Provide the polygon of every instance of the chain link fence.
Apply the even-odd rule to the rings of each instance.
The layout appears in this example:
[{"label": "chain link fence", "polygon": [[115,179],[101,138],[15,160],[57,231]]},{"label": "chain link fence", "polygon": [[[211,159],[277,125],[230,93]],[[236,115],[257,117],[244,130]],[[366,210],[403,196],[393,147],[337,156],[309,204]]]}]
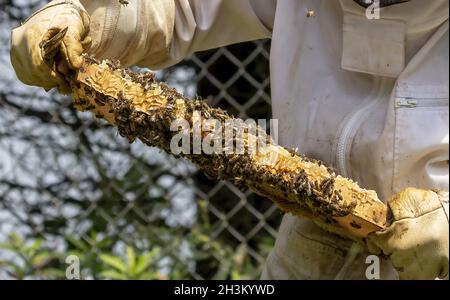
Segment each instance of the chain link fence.
[{"label": "chain link fence", "polygon": [[[268,69],[269,61],[269,41],[259,41],[242,45],[237,45],[223,48],[202,54],[193,55],[190,59],[190,64],[194,65],[201,90],[206,90],[212,106],[219,106],[242,118],[266,119],[270,118],[270,81]],[[242,191],[229,182],[222,181],[220,182],[206,182],[207,186],[202,188],[195,184],[194,189],[199,198],[207,200],[209,213],[214,217],[214,230],[211,235],[213,239],[225,239],[235,247],[244,247],[245,251],[262,267],[266,253],[262,253],[253,247],[257,246],[255,241],[263,237],[275,238],[279,213],[278,209],[266,200],[254,194],[248,190]],[[199,182],[204,178],[200,175]]]},{"label": "chain link fence", "polygon": [[[15,77],[9,62],[9,31],[29,12],[40,5],[39,1],[23,4],[3,0],[1,12],[1,27],[0,66],[3,71],[0,77],[0,278],[65,278],[66,256],[74,255],[80,258],[82,278],[146,279],[150,278],[195,279],[258,279],[266,256],[273,245],[281,214],[269,201],[246,190],[240,190],[231,183],[211,181],[188,162],[177,160],[138,142],[129,144],[117,135],[117,131],[89,114],[75,111],[69,98],[22,85]],[[158,78],[167,82],[189,97],[201,96],[214,106],[218,106],[241,118],[270,119],[269,41],[261,40],[198,53],[190,57],[178,65],[157,73]]]}]

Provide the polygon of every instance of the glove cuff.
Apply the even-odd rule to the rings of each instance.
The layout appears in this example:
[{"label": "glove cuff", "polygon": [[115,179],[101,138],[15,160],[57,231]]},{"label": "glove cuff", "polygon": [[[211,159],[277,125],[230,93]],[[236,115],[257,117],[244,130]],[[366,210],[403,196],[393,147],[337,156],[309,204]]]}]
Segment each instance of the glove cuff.
[{"label": "glove cuff", "polygon": [[448,222],[449,220],[449,193],[448,191],[438,190],[435,192],[438,194],[440,203],[446,215],[447,219]]},{"label": "glove cuff", "polygon": [[442,208],[442,203],[441,203],[439,194],[437,192],[430,190],[426,190],[411,188],[407,188],[402,191],[393,197],[388,203],[393,216],[393,219],[397,221],[402,219],[409,218],[415,218],[436,210]]}]

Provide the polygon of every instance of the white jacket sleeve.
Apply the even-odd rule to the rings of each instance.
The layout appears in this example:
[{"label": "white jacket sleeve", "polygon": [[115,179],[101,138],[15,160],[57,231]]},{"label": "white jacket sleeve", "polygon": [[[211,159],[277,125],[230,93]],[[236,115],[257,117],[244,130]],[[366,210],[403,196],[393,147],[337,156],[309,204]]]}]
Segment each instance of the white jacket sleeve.
[{"label": "white jacket sleeve", "polygon": [[85,8],[91,16],[91,36],[94,42],[90,53],[99,58],[112,58],[120,60],[123,65],[135,65],[157,69],[172,65],[180,61],[188,55],[196,51],[209,49],[240,42],[270,37],[275,11],[276,0],[154,0],[150,1],[140,0],[130,0],[128,5],[121,4],[117,1],[103,0],[81,0]]}]

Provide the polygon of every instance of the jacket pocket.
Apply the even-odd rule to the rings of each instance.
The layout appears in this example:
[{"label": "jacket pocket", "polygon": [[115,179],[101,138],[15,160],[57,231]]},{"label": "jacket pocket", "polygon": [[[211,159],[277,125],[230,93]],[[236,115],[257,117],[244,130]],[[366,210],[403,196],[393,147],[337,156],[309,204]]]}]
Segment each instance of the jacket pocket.
[{"label": "jacket pocket", "polygon": [[414,93],[415,97],[401,97],[403,93],[398,93],[394,103],[395,107],[394,165],[392,186],[394,194],[407,187],[413,187],[431,189],[431,188],[448,190],[449,180],[449,132],[448,128],[449,116],[449,107],[448,86],[435,86],[422,89],[422,92]]}]

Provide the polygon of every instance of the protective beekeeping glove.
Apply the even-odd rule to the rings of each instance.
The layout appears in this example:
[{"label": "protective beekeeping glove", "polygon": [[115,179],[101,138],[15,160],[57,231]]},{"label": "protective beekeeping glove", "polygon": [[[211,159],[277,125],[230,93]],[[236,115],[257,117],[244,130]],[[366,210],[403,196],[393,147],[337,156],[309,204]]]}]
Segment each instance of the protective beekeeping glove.
[{"label": "protective beekeeping glove", "polygon": [[[12,31],[11,46],[11,61],[19,79],[26,84],[31,85],[40,86],[47,90],[56,87],[63,93],[69,93],[70,89],[64,75],[72,70],[76,70],[81,67],[82,61],[81,54],[89,48],[91,40],[87,35],[89,31],[90,19],[83,7],[78,0],[53,1],[34,14],[29,18],[19,27]],[[67,32],[61,42],[47,49],[43,50],[43,41],[49,39],[67,28]]]},{"label": "protective beekeeping glove", "polygon": [[386,229],[368,236],[368,248],[370,252],[377,254],[382,253],[389,256],[393,265],[397,269],[400,279],[428,279],[443,278],[448,276],[449,266],[449,234],[448,211],[448,192],[407,188],[395,196],[389,203],[394,222]]}]

